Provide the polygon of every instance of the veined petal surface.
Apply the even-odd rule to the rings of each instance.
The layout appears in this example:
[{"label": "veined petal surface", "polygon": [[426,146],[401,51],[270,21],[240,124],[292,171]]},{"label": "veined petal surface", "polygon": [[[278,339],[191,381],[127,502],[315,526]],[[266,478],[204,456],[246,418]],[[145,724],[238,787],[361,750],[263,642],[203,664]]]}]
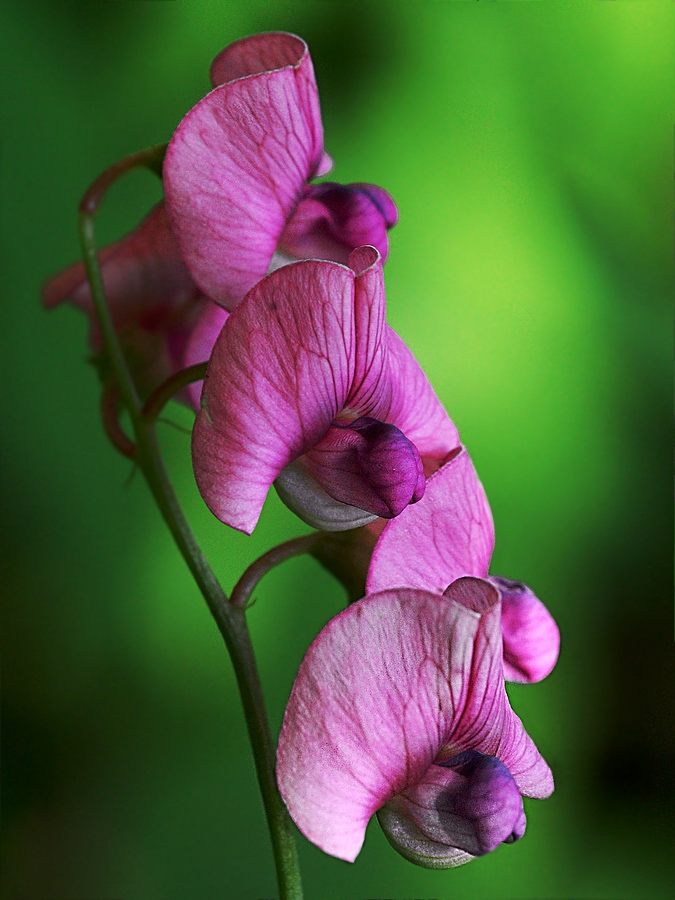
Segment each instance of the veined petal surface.
[{"label": "veined petal surface", "polygon": [[501,605],[499,592],[485,579],[461,578],[452,583],[445,591],[443,596],[480,614],[480,624],[475,642],[472,675],[459,717],[455,718],[445,744],[436,761],[441,765],[464,751],[475,750],[501,760],[506,766],[523,796],[541,799],[549,796],[553,789],[553,780],[551,771],[510,706],[504,687],[503,648],[501,625]]},{"label": "veined petal surface", "polygon": [[322,128],[314,73],[306,43],[294,35],[278,33],[247,38],[222,52],[212,66],[212,78],[218,85],[183,118],[170,143],[164,161],[164,182],[168,208],[181,250],[197,283],[208,296],[230,310],[266,272],[286,224],[300,199],[306,182],[325,167]]},{"label": "veined petal surface", "polygon": [[349,417],[371,416],[395,426],[416,446],[421,456],[442,459],[459,445],[458,431],[436,395],[422,368],[404,342],[386,323],[386,303],[381,254],[373,247],[360,247],[350,254],[349,264],[356,274],[355,289],[355,313],[357,342],[356,369],[345,412]]},{"label": "veined petal surface", "polygon": [[[164,204],[160,202],[133,232],[99,252],[103,282],[114,326],[120,338],[135,382],[141,396],[145,397],[162,381],[184,366],[184,352],[193,330],[197,324],[205,302],[182,259],[176,242],[170,228]],[[104,346],[83,263],[77,263],[49,280],[43,290],[43,300],[48,309],[67,301],[84,311],[90,319],[89,343],[94,356],[98,357]]]},{"label": "veined petal surface", "polygon": [[392,386],[387,420],[396,425],[417,447],[422,457],[443,462],[449,453],[460,446],[459,432],[436,394],[424,371],[411,351],[400,337],[390,326],[386,326],[387,335],[389,379]]},{"label": "veined petal surface", "polygon": [[355,348],[353,304],[354,278],[352,270],[334,263],[304,260],[278,269],[254,287],[228,319],[214,347],[202,395],[202,405],[193,430],[193,462],[199,490],[212,512],[225,523],[250,533],[258,519],[268,489],[281,470],[320,441],[343,406],[353,377]]},{"label": "veined petal surface", "polygon": [[494,530],[491,512],[484,490],[466,448],[461,448],[435,473],[427,480],[424,498],[418,503],[406,509],[386,526],[376,545],[367,577],[367,593],[398,587],[414,587],[441,594],[452,581],[466,575],[481,577],[486,575],[494,545]]},{"label": "veined petal surface", "polygon": [[302,664],[288,704],[279,743],[277,773],[280,790],[294,820],[306,836],[326,852],[352,862],[361,848],[368,820],[384,803],[422,780],[433,762],[470,748],[485,751],[480,742],[499,742],[477,707],[485,705],[508,736],[493,754],[509,765],[500,753],[507,753],[520,770],[548,769],[507,704],[501,669],[501,642],[494,643],[482,619],[499,617],[499,593],[486,582],[468,578],[458,581],[447,600],[427,592],[403,589],[370,595],[354,604],[329,623],[312,644]]}]

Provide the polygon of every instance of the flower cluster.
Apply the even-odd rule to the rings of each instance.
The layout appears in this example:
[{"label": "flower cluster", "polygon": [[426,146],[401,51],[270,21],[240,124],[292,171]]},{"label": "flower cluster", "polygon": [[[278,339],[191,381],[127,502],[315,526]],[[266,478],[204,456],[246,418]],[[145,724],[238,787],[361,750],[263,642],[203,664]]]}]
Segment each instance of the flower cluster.
[{"label": "flower cluster", "polygon": [[[288,704],[279,743],[277,766],[278,787],[299,830],[327,853],[352,862],[361,848],[368,819],[375,813],[391,844],[404,856],[427,867],[452,867],[522,837],[525,825],[522,796],[544,798],[553,790],[552,774],[508,702],[504,681],[535,682],[548,675],[557,660],[559,637],[554,620],[531,590],[519,582],[488,574],[494,542],[493,522],[485,493],[455,427],[411,351],[387,324],[383,270],[398,212],[388,192],[372,184],[313,181],[330,171],[311,60],[304,41],[288,33],[268,33],[246,38],[224,49],[211,65],[212,90],[184,117],[168,146],[163,165],[164,199],[130,235],[100,253],[103,279],[113,319],[139,393],[145,398],[165,379],[189,365],[209,360],[205,382],[192,385],[182,398],[196,410],[192,447],[195,476],[203,499],[220,521],[251,534],[273,483],[283,501],[307,523],[324,532],[352,530],[368,553],[365,594],[324,627],[305,655]],[[48,307],[68,300],[91,315],[91,352],[101,358],[103,345],[83,267],[77,264],[51,280],[44,290]]]}]

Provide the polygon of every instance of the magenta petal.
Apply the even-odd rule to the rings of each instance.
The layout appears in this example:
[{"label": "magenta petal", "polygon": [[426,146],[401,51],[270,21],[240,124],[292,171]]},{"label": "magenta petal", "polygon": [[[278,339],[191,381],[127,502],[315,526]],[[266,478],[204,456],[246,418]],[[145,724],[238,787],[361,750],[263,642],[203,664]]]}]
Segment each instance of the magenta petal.
[{"label": "magenta petal", "polygon": [[[146,331],[160,332],[179,322],[181,317],[197,294],[197,290],[182,259],[176,241],[170,229],[164,203],[155,207],[135,230],[120,240],[103,249],[99,254],[104,284],[114,323],[118,332],[124,332],[130,328],[141,328]],[[101,349],[102,341],[96,319],[84,265],[77,263],[49,280],[42,291],[46,308],[52,308],[68,300],[91,316],[91,345],[95,353]]]},{"label": "magenta petal", "polygon": [[386,299],[381,257],[374,247],[359,247],[349,255],[349,265],[355,275],[354,302],[355,334],[356,338],[354,375],[347,400],[345,413],[355,418],[366,415],[395,424],[387,415],[391,402],[392,383],[387,369],[386,318]]},{"label": "magenta petal", "polygon": [[[421,779],[442,746],[470,671],[470,648],[480,619],[453,603],[439,602],[439,597],[419,591],[391,591],[365,597],[331,620],[310,647],[301,666],[287,708],[280,737],[277,760],[279,788],[293,818],[302,832],[326,852],[352,862],[359,852],[369,817],[390,798]],[[457,648],[454,670],[451,664],[448,649]]]},{"label": "magenta petal", "polygon": [[[360,850],[369,817],[391,798],[423,780],[431,764],[471,748],[498,756],[511,769],[503,751],[522,769],[523,746],[533,754],[548,773],[548,769],[507,704],[501,668],[501,639],[496,643],[490,626],[483,627],[483,619],[499,618],[499,594],[488,582],[465,578],[456,583],[448,601],[423,591],[397,590],[371,595],[349,607],[325,627],[309,649],[302,664],[288,704],[279,743],[277,770],[280,791],[299,830],[326,852],[352,862]],[[504,736],[496,752],[481,746],[500,742],[482,720],[491,719]],[[537,768],[533,758],[528,770]]]},{"label": "magenta petal", "polygon": [[304,261],[281,268],[257,284],[228,319],[214,347],[202,396],[202,407],[193,430],[193,460],[198,486],[209,508],[223,521],[249,533],[255,527],[268,489],[283,468],[319,442],[343,406],[354,373],[353,272],[342,266],[328,262]]},{"label": "magenta petal", "polygon": [[417,447],[422,457],[440,461],[460,445],[459,435],[456,427],[448,415],[421,367],[410,350],[399,336],[387,325],[386,330],[389,378],[393,385],[387,419],[398,427]]},{"label": "magenta petal", "polygon": [[214,87],[245,77],[279,69],[296,66],[308,51],[306,44],[301,38],[286,32],[268,32],[248,36],[229,45],[216,56],[210,67],[210,78]]},{"label": "magenta petal", "polygon": [[334,423],[321,441],[306,456],[307,469],[328,494],[341,502],[386,518],[397,516],[410,503],[417,502],[424,494],[425,483],[422,462],[416,449],[397,428],[369,417],[362,417],[349,424]]},{"label": "magenta petal", "polygon": [[[134,231],[119,241],[103,249],[99,254],[104,285],[114,325],[122,343],[135,382],[142,396],[146,396],[163,380],[182,367],[182,358],[185,346],[198,320],[202,303],[198,290],[181,258],[177,244],[170,229],[164,205],[159,203]],[[43,290],[43,301],[49,309],[67,300],[84,311],[90,319],[89,344],[96,357],[102,352],[103,344],[83,264],[78,263],[49,280]]]},{"label": "magenta petal", "polygon": [[525,584],[502,577],[492,576],[487,579],[497,587],[502,596],[502,627],[504,646],[504,676],[509,682],[532,683],[540,681],[550,673],[557,661],[560,643],[559,629],[551,614],[544,605]]},{"label": "magenta petal", "polygon": [[356,274],[355,287],[355,308],[357,343],[356,366],[353,383],[347,403],[347,411],[355,417],[368,415],[396,426],[417,448],[421,456],[442,459],[459,444],[458,432],[433,390],[423,370],[411,352],[385,321],[385,297],[381,258],[374,247],[360,247],[350,255],[349,264]]},{"label": "magenta petal", "polygon": [[304,196],[286,227],[280,242],[282,247],[293,256],[304,258],[317,257],[347,262],[350,251],[358,247],[370,245],[376,248],[385,262],[388,254],[389,244],[387,231],[396,224],[398,214],[394,201],[386,191],[374,185],[359,183],[343,185],[331,181],[307,187]]},{"label": "magenta petal", "polygon": [[368,593],[391,588],[408,586],[427,590],[441,594],[450,583],[464,575],[483,577],[487,572],[494,544],[494,528],[487,498],[466,449],[462,448],[447,463],[427,480],[425,496],[418,504],[407,509],[386,526],[374,550],[367,579]]},{"label": "magenta petal", "polygon": [[[315,527],[337,530],[364,524],[363,509],[385,516],[395,515],[409,502],[418,501],[424,489],[419,454],[415,446],[386,415],[397,402],[395,391],[407,389],[388,364],[388,334],[385,319],[385,297],[380,254],[372,247],[361,247],[350,254],[349,263],[354,275],[354,320],[355,346],[351,385],[344,407],[319,446],[298,463],[290,477],[284,472],[277,481],[277,487],[284,502],[307,522]],[[353,429],[354,421],[379,420],[362,433]],[[422,382],[431,390],[420,369],[420,378],[411,382],[417,390]],[[336,498],[344,505],[336,505]]]},{"label": "magenta petal", "polygon": [[230,310],[267,271],[285,225],[301,197],[305,183],[324,164],[322,127],[312,63],[305,43],[293,35],[278,33],[249,38],[225,50],[213,65],[212,76],[217,83],[232,74],[236,78],[219,84],[184,117],[170,143],[164,161],[164,182],[167,204],[181,249],[194,278],[207,295]]},{"label": "magenta petal", "polygon": [[549,796],[553,789],[553,781],[551,771],[510,706],[504,687],[500,594],[488,581],[472,578],[460,578],[446,589],[443,596],[480,614],[480,623],[474,644],[474,656],[469,689],[464,700],[461,716],[455,720],[447,741],[437,760],[439,765],[466,750],[478,750],[488,755],[496,757],[504,763],[513,777],[521,794],[539,799]]},{"label": "magenta petal", "polygon": [[[407,848],[403,828],[395,827],[392,842],[406,856],[406,851],[420,854],[420,842],[425,841],[431,844],[422,855],[432,857],[432,867],[438,867],[439,847],[447,846],[464,851],[460,860],[451,854],[444,867],[453,866],[493,851],[502,843],[511,843],[524,835],[525,821],[522,798],[513,778],[500,760],[477,751],[466,751],[443,765],[432,765],[421,781],[389,802],[390,818],[381,821],[387,835],[392,816],[414,824],[415,841]],[[429,860],[414,860],[427,865]]]},{"label": "magenta petal", "polygon": [[[202,305],[200,317],[189,339],[184,352],[183,365],[187,367],[209,361],[216,340],[229,315],[227,311],[211,301],[205,299],[200,301]],[[195,410],[199,410],[203,381],[191,383],[187,389],[190,404]]]}]

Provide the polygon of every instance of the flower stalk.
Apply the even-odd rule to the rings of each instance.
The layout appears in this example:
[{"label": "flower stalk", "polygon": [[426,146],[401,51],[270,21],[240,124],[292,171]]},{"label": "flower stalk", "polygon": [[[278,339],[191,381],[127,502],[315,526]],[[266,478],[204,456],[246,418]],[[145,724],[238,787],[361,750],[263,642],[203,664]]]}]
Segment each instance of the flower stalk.
[{"label": "flower stalk", "polygon": [[144,418],[149,422],[155,422],[168,402],[182,389],[193,383],[203,380],[205,376],[208,363],[204,362],[190,366],[175,373],[159,385],[144,404],[142,411]]},{"label": "flower stalk", "polygon": [[84,262],[96,313],[121,400],[129,413],[135,441],[133,457],[141,470],[175,542],[202,594],[223,638],[230,655],[241,699],[260,789],[271,838],[281,900],[302,900],[301,878],[291,821],[277,787],[275,773],[275,748],[266,711],[261,684],[244,609],[233,606],[214,575],[195,538],[180,506],[161,455],[155,429],[155,418],[169,397],[167,390],[152,402],[149,416],[145,414],[111,318],[102,280],[95,235],[94,216],[106,192],[118,177],[135,168],[146,167],[161,175],[161,165],[165,147],[157,147],[122,160],[103,173],[86,193],[79,209],[80,235]]},{"label": "flower stalk", "polygon": [[271,549],[249,566],[242,575],[233,589],[230,600],[233,607],[240,609],[247,609],[252,605],[251,596],[260,581],[269,571],[288,559],[305,554],[312,554],[317,546],[322,541],[323,535],[316,532],[289,540]]}]

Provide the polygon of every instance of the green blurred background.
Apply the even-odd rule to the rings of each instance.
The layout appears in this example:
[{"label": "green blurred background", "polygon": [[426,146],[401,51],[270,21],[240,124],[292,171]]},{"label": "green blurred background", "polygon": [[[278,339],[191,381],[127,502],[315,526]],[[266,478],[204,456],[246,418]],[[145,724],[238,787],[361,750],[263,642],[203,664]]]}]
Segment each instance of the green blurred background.
[{"label": "green blurred background", "polygon": [[[78,255],[75,207],[86,185],[114,159],[169,138],[179,119],[206,91],[209,60],[228,42],[255,31],[294,30],[310,43],[321,93],[327,148],[336,160],[335,179],[385,185],[397,201],[401,215],[386,270],[390,320],[417,354],[460,429],[490,496],[498,532],[493,571],[529,582],[550,607],[561,626],[563,648],[557,670],[541,685],[510,690],[513,704],[555,771],[558,789],[549,801],[529,803],[526,839],[453,872],[426,872],[399,859],[373,824],[354,866],[324,856],[300,837],[307,898],[434,898],[446,900],[624,900],[672,896],[672,729],[670,395],[671,333],[670,202],[673,3],[527,3],[383,2],[159,0],[155,2],[0,3],[3,70],[3,390],[4,595],[4,897],[8,900],[204,900],[275,897],[274,873],[231,669],[216,631],[138,476],[107,446],[97,416],[98,384],[86,360],[85,319],[69,307],[47,316],[37,302],[42,281]],[[291,561],[266,579],[250,617],[274,726],[278,729],[295,671],[310,640],[343,603],[342,592],[311,560]],[[162,439],[182,497],[206,550],[228,589],[248,561],[303,528],[271,495],[253,538],[231,533],[202,507],[191,479],[188,435],[164,426]],[[132,227],[160,193],[151,175],[135,174],[114,190],[101,217],[101,237],[108,241]],[[172,407],[171,418],[187,426],[188,414]]]}]

